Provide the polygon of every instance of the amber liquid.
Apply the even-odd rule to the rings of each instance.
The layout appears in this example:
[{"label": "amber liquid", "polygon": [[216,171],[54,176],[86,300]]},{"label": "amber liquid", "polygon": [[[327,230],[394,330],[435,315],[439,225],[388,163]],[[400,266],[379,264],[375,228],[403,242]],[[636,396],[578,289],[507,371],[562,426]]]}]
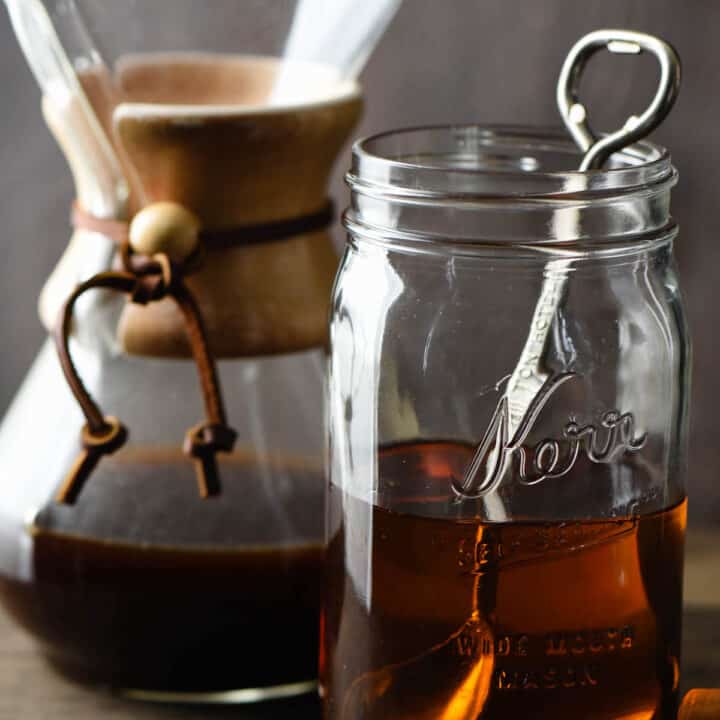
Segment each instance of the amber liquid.
[{"label": "amber liquid", "polygon": [[[57,515],[70,531],[35,526],[25,541],[32,540],[32,581],[0,576],[0,598],[17,620],[41,641],[41,646],[54,666],[72,679],[122,688],[164,692],[196,693],[267,687],[313,680],[317,675],[317,642],[323,548],[320,542],[283,542],[282,513],[276,508],[284,502],[297,504],[309,537],[317,537],[322,527],[322,474],[298,468],[288,469],[285,497],[269,497],[262,472],[251,464],[230,462],[224,469],[225,496],[215,508],[197,498],[190,464],[172,457],[169,463],[105,463],[74,509],[49,506],[47,514]],[[93,538],[88,516],[110,533],[110,519],[121,525],[143,524],[150,542],[132,542]],[[138,506],[141,498],[167,498],[167,541],[151,536],[150,510]],[[256,541],[237,546],[231,543],[239,528]],[[184,534],[207,538],[205,542],[172,544]],[[137,487],[143,484],[152,491],[141,496]],[[102,506],[108,521],[97,518]],[[173,497],[181,491],[188,497]]]},{"label": "amber liquid", "polygon": [[[331,540],[328,557],[328,588],[322,622],[321,681],[327,720],[476,720],[543,719],[564,720],[642,720],[675,718],[679,668],[682,564],[686,502],[654,515],[572,523],[523,522],[488,524],[453,517],[446,470],[466,463],[469,449],[455,445],[428,444],[393,447],[382,453],[379,468],[381,483],[393,489],[380,508],[331,490],[331,516],[345,518]],[[439,517],[424,517],[434,508]]]}]

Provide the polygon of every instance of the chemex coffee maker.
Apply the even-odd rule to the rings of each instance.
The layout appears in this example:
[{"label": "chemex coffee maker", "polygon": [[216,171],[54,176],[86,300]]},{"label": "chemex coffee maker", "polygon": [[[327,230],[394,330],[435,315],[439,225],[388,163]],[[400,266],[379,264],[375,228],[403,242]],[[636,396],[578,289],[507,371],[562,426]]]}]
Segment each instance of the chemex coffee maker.
[{"label": "chemex coffee maker", "polygon": [[247,700],[302,692],[315,687],[323,529],[323,389],[329,295],[338,260],[328,230],[335,216],[327,190],[330,171],[361,114],[361,89],[354,79],[398,4],[377,1],[358,23],[342,23],[347,36],[337,48],[338,17],[351,3],[338,3],[320,19],[318,3],[283,4],[220,2],[172,2],[6,0],[14,29],[42,90],[42,111],[72,170],[76,191],[71,242],[40,296],[40,315],[50,334],[0,428],[0,466],[6,484],[0,502],[0,601],[36,637],[51,663],[71,678],[122,688],[141,697]]}]

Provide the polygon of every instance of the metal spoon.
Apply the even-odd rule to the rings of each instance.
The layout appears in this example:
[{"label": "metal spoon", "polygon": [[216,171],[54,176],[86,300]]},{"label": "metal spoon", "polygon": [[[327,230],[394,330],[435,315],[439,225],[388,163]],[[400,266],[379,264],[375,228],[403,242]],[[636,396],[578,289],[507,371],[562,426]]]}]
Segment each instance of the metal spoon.
[{"label": "metal spoon", "polygon": [[[676,100],[680,84],[680,63],[677,53],[668,43],[647,34],[621,30],[600,30],[584,36],[573,46],[562,67],[557,86],[557,103],[564,123],[580,148],[585,154],[579,168],[582,173],[601,168],[612,154],[645,137],[664,120]],[[510,457],[509,447],[517,443],[517,434],[529,416],[540,411],[542,390],[551,379],[551,374],[545,363],[546,350],[555,317],[564,297],[573,260],[569,258],[549,261],[546,265],[540,295],[534,311],[529,335],[493,417],[498,419],[480,443],[462,479],[453,483],[453,488],[460,498],[483,498],[489,520],[502,521],[508,517],[505,507],[497,492],[501,485]],[[578,90],[581,75],[589,59],[602,49],[615,53],[632,53],[649,52],[657,58],[661,72],[659,86],[651,103],[642,115],[630,117],[621,129],[598,138],[590,129],[584,105],[579,101]],[[577,222],[571,222],[572,228],[566,225],[567,219],[555,227],[559,243],[564,242],[563,231],[572,237],[577,229]],[[585,176],[579,176],[580,185],[585,186]]]}]

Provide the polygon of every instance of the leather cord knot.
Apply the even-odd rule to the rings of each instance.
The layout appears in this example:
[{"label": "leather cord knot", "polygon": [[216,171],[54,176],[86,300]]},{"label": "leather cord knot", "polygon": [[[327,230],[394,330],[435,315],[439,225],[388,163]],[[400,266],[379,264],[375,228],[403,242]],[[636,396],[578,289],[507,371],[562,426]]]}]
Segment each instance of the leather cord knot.
[{"label": "leather cord knot", "polygon": [[164,254],[158,254],[149,258],[144,256],[130,255],[129,270],[136,278],[135,286],[129,294],[132,302],[143,305],[160,300],[174,292],[178,287],[184,274],[183,268],[178,264],[173,262]]},{"label": "leather cord knot", "polygon": [[214,452],[231,450],[238,434],[229,426],[222,424],[201,423],[190,429],[186,435],[184,447],[184,451],[188,454],[194,457],[200,457],[209,450]]},{"label": "leather cord knot", "polygon": [[85,424],[81,432],[81,442],[83,449],[75,461],[72,468],[58,494],[58,500],[66,504],[71,504],[75,502],[86,481],[99,462],[103,455],[109,455],[121,448],[126,442],[128,435],[127,428],[115,417],[104,417],[104,428],[93,429],[89,423]]},{"label": "leather cord knot", "polygon": [[237,435],[233,429],[224,424],[202,423],[190,429],[186,435],[183,448],[185,452],[203,467],[203,471],[197,473],[199,485],[199,491],[202,497],[209,497],[220,493],[220,487],[219,476],[217,471],[216,456],[218,452],[228,452],[233,448]]},{"label": "leather cord knot", "polygon": [[195,460],[200,497],[205,498],[220,494],[220,483],[215,456],[217,452],[231,452],[237,434],[227,424],[219,380],[199,307],[183,279],[185,272],[197,263],[198,254],[194,253],[183,263],[172,262],[164,252],[150,256],[133,253],[126,239],[121,242],[120,254],[125,270],[99,273],[77,286],[63,305],[53,334],[59,359],[66,379],[87,420],[81,434],[82,450],[69,472],[57,495],[58,502],[72,504],[77,500],[85,483],[103,456],[115,452],[126,442],[128,431],[116,418],[104,416],[83,383],[71,357],[69,346],[74,306],[79,296],[92,289],[101,288],[126,294],[132,302],[143,305],[170,297],[182,312],[200,382],[205,408],[206,421],[188,431],[184,446],[186,453]]}]

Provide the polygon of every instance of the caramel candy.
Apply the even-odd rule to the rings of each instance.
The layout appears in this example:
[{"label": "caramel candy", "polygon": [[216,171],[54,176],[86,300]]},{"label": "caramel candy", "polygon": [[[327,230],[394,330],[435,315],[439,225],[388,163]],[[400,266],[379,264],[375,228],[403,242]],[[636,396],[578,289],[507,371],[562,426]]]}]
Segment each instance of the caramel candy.
[{"label": "caramel candy", "polygon": [[181,262],[188,258],[198,247],[200,222],[194,214],[181,205],[173,202],[157,202],[146,207],[137,214],[132,221],[129,232],[129,241],[132,248],[136,253],[149,256],[164,252],[173,262]]},{"label": "caramel candy", "polygon": [[679,713],[678,720],[717,720],[720,716],[720,689],[713,690],[705,689],[696,689],[687,693],[684,699]]}]

